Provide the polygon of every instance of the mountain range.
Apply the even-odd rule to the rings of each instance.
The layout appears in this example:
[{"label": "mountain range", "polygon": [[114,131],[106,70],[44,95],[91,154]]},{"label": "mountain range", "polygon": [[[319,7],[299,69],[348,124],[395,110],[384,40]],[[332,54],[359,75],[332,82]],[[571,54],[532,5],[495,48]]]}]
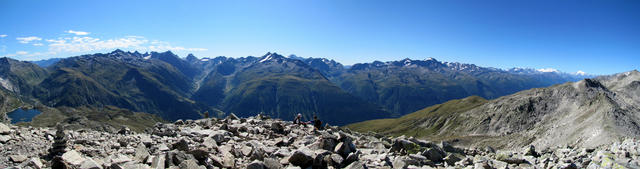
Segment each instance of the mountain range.
[{"label": "mountain range", "polygon": [[[153,114],[165,120],[194,119],[207,115],[220,117],[232,113],[245,117],[262,114],[277,118],[290,119],[300,112],[305,120],[309,120],[315,115],[324,121],[334,125],[342,125],[372,119],[398,117],[446,101],[475,95],[488,99],[492,99],[524,90],[579,80],[590,76],[553,72],[545,72],[532,69],[515,69],[505,70],[451,62],[442,62],[434,59],[416,60],[407,59],[396,61],[363,63],[345,66],[333,60],[322,58],[304,58],[293,55],[285,56],[275,53],[268,53],[260,57],[251,56],[238,58],[224,57],[198,58],[190,54],[185,58],[181,58],[169,51],[144,53],[116,50],[109,53],[100,53],[39,62],[44,66],[2,57],[0,66],[3,101],[12,103],[16,100],[27,103],[33,107],[48,107],[65,112],[64,108],[90,110],[116,109]],[[4,113],[17,106],[3,106]]]},{"label": "mountain range", "polygon": [[594,147],[627,138],[640,138],[640,72],[635,70],[628,72],[556,85],[546,88],[536,88],[489,100],[474,96],[435,105],[395,119],[381,119],[352,124],[346,127],[360,131],[373,131],[393,135],[403,135],[427,138],[434,140],[456,140],[468,146],[484,146],[491,145],[500,148],[517,148],[528,145],[533,145],[544,148],[554,146]]}]

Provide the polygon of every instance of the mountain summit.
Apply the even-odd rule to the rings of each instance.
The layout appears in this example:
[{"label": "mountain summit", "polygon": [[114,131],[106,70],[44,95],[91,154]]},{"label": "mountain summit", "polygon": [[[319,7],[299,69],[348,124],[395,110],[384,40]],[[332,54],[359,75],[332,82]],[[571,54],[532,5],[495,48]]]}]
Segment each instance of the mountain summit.
[{"label": "mountain summit", "polygon": [[278,61],[282,61],[287,59],[287,58],[283,56],[276,53],[267,52],[269,53],[266,54],[262,57],[261,58],[259,62],[263,62]]}]

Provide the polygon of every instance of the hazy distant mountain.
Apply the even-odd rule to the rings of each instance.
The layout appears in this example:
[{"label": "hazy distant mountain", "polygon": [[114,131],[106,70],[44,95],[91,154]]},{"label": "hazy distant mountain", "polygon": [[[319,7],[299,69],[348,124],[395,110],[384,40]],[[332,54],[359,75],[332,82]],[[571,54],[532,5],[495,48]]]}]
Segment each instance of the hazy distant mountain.
[{"label": "hazy distant mountain", "polygon": [[546,88],[539,88],[523,91],[489,101],[475,96],[459,100],[455,100],[432,106],[396,119],[375,120],[349,125],[353,129],[364,131],[370,130],[395,135],[405,135],[438,139],[459,139],[464,143],[478,146],[484,144],[496,144],[506,147],[519,147],[525,145],[532,144],[538,147],[545,147],[557,145],[574,145],[591,147],[615,141],[624,137],[640,137],[640,127],[636,124],[640,123],[640,72],[634,70],[630,72],[567,83]]},{"label": "hazy distant mountain", "polygon": [[398,61],[364,63],[356,64],[345,70],[341,65],[337,65],[335,62],[326,60],[311,62],[313,67],[320,70],[334,82],[347,92],[371,102],[384,106],[387,110],[400,115],[412,112],[428,106],[444,102],[453,99],[458,99],[474,95],[480,96],[489,99],[495,98],[527,89],[539,87],[545,87],[566,82],[580,80],[587,76],[577,76],[556,72],[530,72],[481,67],[471,64],[443,62],[430,58],[423,60],[416,60],[406,59]]},{"label": "hazy distant mountain", "polygon": [[487,98],[494,98],[526,89],[551,85],[580,79],[568,74],[530,72],[479,67],[471,64],[441,62],[434,59],[418,60],[405,59],[398,61],[363,63],[347,67],[333,60],[322,58],[306,58],[293,55],[283,56],[276,53],[268,53],[261,57],[232,58],[228,57],[200,58],[190,54],[184,59],[170,52],[158,52],[144,53],[116,50],[109,53],[100,53],[67,58],[59,60],[45,69],[31,63],[5,59],[4,71],[0,76],[3,88],[22,97],[32,99],[50,107],[97,108],[112,106],[137,112],[153,113],[167,120],[199,118],[204,111],[220,117],[228,112],[243,116],[249,116],[262,113],[278,118],[290,119],[297,113],[302,113],[305,120],[310,120],[314,113],[326,122],[339,125],[377,118],[396,117],[432,105],[454,99],[477,95]]},{"label": "hazy distant mountain", "polygon": [[32,63],[36,64],[41,67],[45,68],[50,66],[54,64],[63,59],[64,58],[49,58],[51,59],[46,59],[35,61],[29,61]]},{"label": "hazy distant mountain", "polygon": [[316,69],[322,73],[328,78],[331,79],[335,77],[337,77],[344,73],[345,69],[346,70],[344,65],[333,60],[322,58],[309,58],[301,60],[310,66]]}]

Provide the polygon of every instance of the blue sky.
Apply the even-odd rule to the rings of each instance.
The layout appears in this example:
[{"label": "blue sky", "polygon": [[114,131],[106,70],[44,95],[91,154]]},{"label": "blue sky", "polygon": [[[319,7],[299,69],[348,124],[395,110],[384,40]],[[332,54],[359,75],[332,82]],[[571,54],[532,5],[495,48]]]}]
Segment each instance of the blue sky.
[{"label": "blue sky", "polygon": [[347,65],[362,62],[398,60],[405,58],[420,59],[432,57],[442,61],[460,62],[500,68],[522,67],[529,68],[553,68],[567,72],[583,71],[594,74],[608,74],[638,69],[640,60],[640,1],[631,0],[623,1],[464,1],[380,1],[376,0],[270,1],[116,1],[20,1],[2,0],[0,4],[0,56],[6,56],[22,60],[35,60],[54,57],[65,57],[91,53],[112,51],[117,47],[125,50],[156,51],[172,50],[183,57],[189,52],[201,57],[229,56],[233,57],[260,56],[269,51],[306,57],[323,57],[333,59]]}]

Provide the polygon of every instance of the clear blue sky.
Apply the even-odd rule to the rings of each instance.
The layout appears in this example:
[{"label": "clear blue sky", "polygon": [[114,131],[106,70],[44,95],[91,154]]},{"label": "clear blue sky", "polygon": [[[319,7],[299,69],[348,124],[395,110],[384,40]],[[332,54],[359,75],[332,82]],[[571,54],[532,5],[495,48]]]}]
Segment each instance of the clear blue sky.
[{"label": "clear blue sky", "polygon": [[347,65],[362,62],[398,60],[405,58],[421,59],[432,57],[444,61],[460,62],[500,68],[522,67],[535,68],[553,68],[568,72],[583,71],[594,74],[608,74],[640,68],[640,1],[634,0],[618,1],[526,1],[522,0],[494,1],[385,1],[371,0],[265,1],[261,0],[251,1],[234,0],[221,1],[24,1],[1,0],[0,5],[0,56],[7,56],[23,60],[33,60],[55,57],[65,57],[83,54],[110,51],[117,47],[127,50],[165,50],[170,49],[183,57],[189,52],[201,57],[229,56],[233,57],[260,56],[269,51],[306,57],[323,57],[334,59]]}]

